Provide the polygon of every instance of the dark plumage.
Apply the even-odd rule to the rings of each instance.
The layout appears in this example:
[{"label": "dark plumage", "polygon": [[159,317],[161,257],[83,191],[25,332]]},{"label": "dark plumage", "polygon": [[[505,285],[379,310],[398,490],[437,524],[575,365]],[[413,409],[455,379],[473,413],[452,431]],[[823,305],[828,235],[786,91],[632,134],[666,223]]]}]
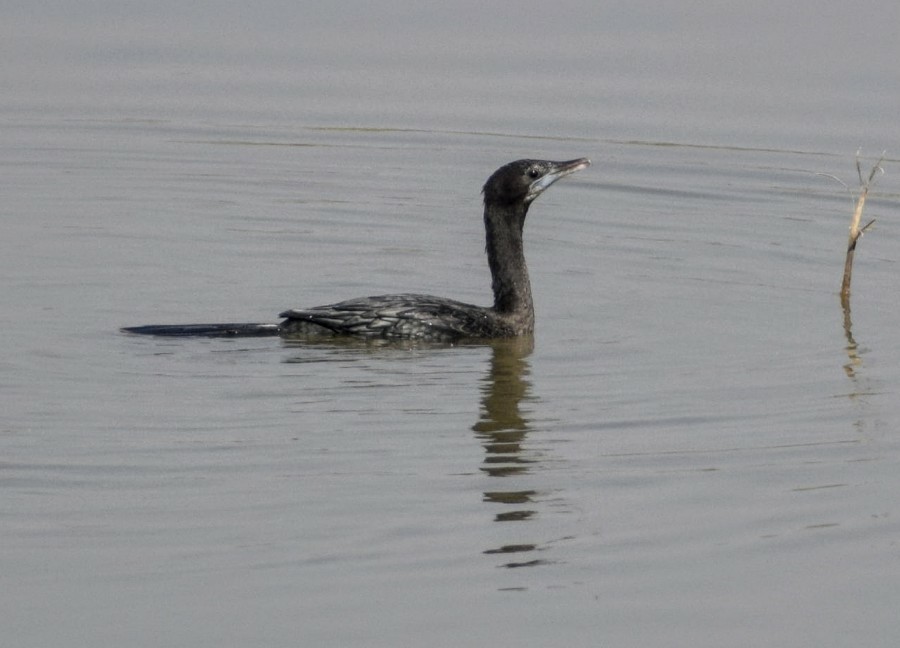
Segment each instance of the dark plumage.
[{"label": "dark plumage", "polygon": [[246,336],[251,335],[279,335],[286,337],[332,334],[377,338],[449,341],[466,338],[492,338],[517,336],[532,332],[534,327],[534,309],[523,247],[523,229],[527,212],[533,200],[560,178],[590,166],[590,160],[582,158],[569,161],[518,160],[501,167],[490,176],[483,188],[487,256],[492,277],[493,307],[482,307],[444,298],[418,294],[384,295],[354,299],[308,309],[292,309],[279,314],[284,320],[279,324],[214,324],[146,326],[122,329],[129,332],[158,335]]}]

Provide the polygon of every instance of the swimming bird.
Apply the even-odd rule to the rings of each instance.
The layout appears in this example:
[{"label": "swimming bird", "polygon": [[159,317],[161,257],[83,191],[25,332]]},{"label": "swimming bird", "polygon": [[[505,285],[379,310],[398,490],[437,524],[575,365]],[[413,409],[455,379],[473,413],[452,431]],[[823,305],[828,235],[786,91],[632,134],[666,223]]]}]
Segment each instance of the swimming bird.
[{"label": "swimming bird", "polygon": [[127,333],[176,336],[255,336],[278,335],[287,338],[326,334],[389,339],[412,339],[443,342],[464,339],[516,337],[534,332],[534,306],[524,253],[523,236],[524,223],[531,203],[559,179],[588,167],[592,163],[586,157],[562,162],[530,159],[517,160],[501,167],[492,174],[483,187],[486,251],[491,274],[494,304],[487,308],[450,299],[420,294],[398,294],[364,297],[306,309],[293,309],[281,312],[281,323],[262,324],[252,323],[174,325],[153,325],[123,328]]}]

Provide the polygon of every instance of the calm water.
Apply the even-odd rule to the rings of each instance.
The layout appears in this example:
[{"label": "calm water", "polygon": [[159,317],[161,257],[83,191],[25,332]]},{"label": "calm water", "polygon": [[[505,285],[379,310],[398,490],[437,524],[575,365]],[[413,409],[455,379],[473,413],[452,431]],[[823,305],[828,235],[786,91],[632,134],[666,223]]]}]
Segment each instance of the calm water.
[{"label": "calm water", "polygon": [[[0,10],[3,59],[0,106],[2,335],[0,362],[0,623],[8,646],[896,646],[900,587],[900,306],[897,301],[900,219],[899,5],[885,1],[824,10],[816,3],[570,3],[549,12],[545,2],[489,7],[467,2],[434,8],[400,1],[309,10],[291,3],[219,4],[22,3]],[[392,291],[423,291],[486,304],[489,297],[478,189],[497,165],[522,157],[593,158],[593,167],[554,186],[531,210],[525,236],[539,319],[534,340],[454,347],[287,343],[279,340],[161,340],[120,335],[118,326],[165,322],[272,321],[281,309]],[[837,300],[852,197],[826,173],[855,185],[854,153],[861,146],[867,166],[886,148],[888,155],[865,215],[879,221],[858,247],[851,314]]]}]

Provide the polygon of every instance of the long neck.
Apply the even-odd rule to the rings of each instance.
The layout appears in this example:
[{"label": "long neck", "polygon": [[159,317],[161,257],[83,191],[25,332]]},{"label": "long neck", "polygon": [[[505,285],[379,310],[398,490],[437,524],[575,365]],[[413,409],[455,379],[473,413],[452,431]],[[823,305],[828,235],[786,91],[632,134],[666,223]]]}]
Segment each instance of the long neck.
[{"label": "long neck", "polygon": [[510,205],[486,204],[484,215],[486,234],[486,250],[492,278],[492,287],[494,295],[494,308],[498,313],[523,315],[533,321],[533,304],[530,283],[523,250],[523,228],[528,205],[521,203]]}]

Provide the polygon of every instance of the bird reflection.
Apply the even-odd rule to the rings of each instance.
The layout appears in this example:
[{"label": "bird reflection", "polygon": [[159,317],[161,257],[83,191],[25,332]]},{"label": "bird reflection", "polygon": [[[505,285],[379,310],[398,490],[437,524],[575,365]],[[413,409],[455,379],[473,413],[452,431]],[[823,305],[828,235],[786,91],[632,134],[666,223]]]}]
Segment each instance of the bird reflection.
[{"label": "bird reflection", "polygon": [[[489,374],[483,380],[480,418],[472,428],[486,452],[481,470],[490,477],[502,478],[527,474],[534,460],[527,457],[524,445],[529,427],[527,418],[520,413],[519,404],[529,396],[530,384],[526,378],[529,372],[527,358],[533,350],[533,337],[526,336],[519,338],[491,342],[493,352]],[[500,488],[484,492],[484,501],[505,507],[493,517],[498,522],[521,522],[531,518],[537,513],[531,506],[537,493],[533,490],[508,490]],[[486,550],[485,554],[514,554],[535,551],[538,545],[530,543],[517,543]],[[543,562],[539,559],[506,563],[506,567],[534,566]]]}]

